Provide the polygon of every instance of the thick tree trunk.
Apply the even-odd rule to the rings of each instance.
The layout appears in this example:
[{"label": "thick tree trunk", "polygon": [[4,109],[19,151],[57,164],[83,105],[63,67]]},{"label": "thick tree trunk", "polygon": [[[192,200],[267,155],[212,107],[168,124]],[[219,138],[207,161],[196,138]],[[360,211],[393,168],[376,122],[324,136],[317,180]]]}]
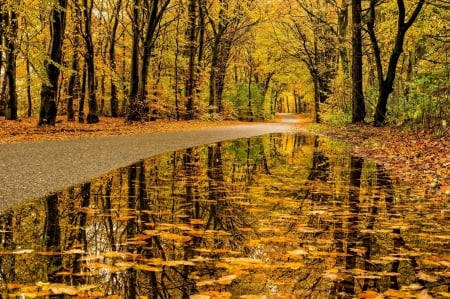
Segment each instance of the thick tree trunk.
[{"label": "thick tree trunk", "polygon": [[[44,234],[46,249],[50,252],[57,252],[61,251],[61,230],[59,220],[59,209],[58,211],[59,201],[57,193],[50,195],[45,199],[45,236]],[[62,258],[60,254],[56,256],[48,256],[48,267],[49,271],[47,274],[49,282],[60,282],[62,277],[56,274],[62,269]]]},{"label": "thick tree trunk", "polygon": [[352,98],[352,123],[363,122],[366,114],[363,90],[363,83],[362,40],[361,26],[362,20],[361,0],[352,0],[352,13],[353,17],[352,32]]},{"label": "thick tree trunk", "polygon": [[[147,117],[149,109],[146,99],[147,96],[146,91],[150,64],[150,60],[155,40],[158,36],[159,32],[159,25],[163,15],[166,11],[171,0],[154,0],[150,3],[142,3],[138,0],[134,0],[133,17],[133,24],[132,67],[132,78],[130,95],[129,100],[129,110],[127,116],[127,121],[140,121]],[[147,6],[146,8],[149,12],[148,18],[145,27],[145,34],[143,39],[142,52],[142,60],[139,64],[140,19],[142,6]]]},{"label": "thick tree trunk", "polygon": [[186,81],[185,95],[187,100],[186,107],[186,113],[187,111],[186,119],[194,119],[195,113],[194,108],[195,86],[196,67],[195,63],[196,55],[196,31],[197,21],[196,23],[197,15],[197,0],[189,0],[188,15],[188,39],[189,43],[188,50],[188,77]]},{"label": "thick tree trunk", "polygon": [[138,96],[139,78],[140,80],[139,71],[139,52],[140,30],[140,0],[134,0],[133,5],[132,32],[131,58],[130,81],[130,89],[128,103],[127,120],[130,121],[139,120],[139,116],[136,113],[135,109],[137,109],[136,104],[138,100]]},{"label": "thick tree trunk", "polygon": [[[67,113],[67,120],[70,121],[75,121],[74,99],[77,98],[76,88],[77,86],[77,81],[79,81],[79,59],[77,50],[76,48],[74,52],[73,52],[71,69],[72,71],[69,78],[68,89]],[[77,34],[74,38],[74,45],[78,44],[79,39]]]},{"label": "thick tree trunk", "polygon": [[45,67],[47,76],[47,80],[42,84],[41,95],[41,101],[39,119],[39,125],[55,125],[57,113],[57,96],[58,82],[60,71],[58,65],[61,64],[62,56],[62,49],[66,20],[66,16],[67,0],[59,0],[57,4],[52,8],[50,25],[51,39],[49,49],[49,58],[45,63]]},{"label": "thick tree trunk", "polygon": [[[113,25],[111,31],[110,39],[109,54],[109,61],[111,70],[113,74],[116,72],[115,51],[117,30],[119,23],[119,17],[122,6],[122,0],[118,0],[115,7],[115,12],[113,18]],[[111,99],[110,97],[111,115],[113,117],[119,117],[119,105],[117,87],[115,80],[112,78],[110,82],[111,86]]]},{"label": "thick tree trunk", "polygon": [[91,31],[91,18],[93,6],[93,3],[89,3],[85,0],[83,2],[83,8],[84,30],[84,37],[86,45],[86,57],[85,57],[87,68],[87,80],[88,102],[89,111],[87,117],[87,123],[91,124],[99,122],[99,117],[98,106],[96,96],[95,71],[94,48]]}]

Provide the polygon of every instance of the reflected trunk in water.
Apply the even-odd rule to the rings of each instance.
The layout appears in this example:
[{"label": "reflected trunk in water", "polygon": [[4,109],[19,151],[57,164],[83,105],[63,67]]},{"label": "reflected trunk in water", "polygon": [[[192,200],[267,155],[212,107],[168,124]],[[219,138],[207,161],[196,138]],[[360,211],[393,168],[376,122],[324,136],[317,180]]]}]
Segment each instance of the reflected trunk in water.
[{"label": "reflected trunk in water", "polygon": [[[79,210],[74,216],[72,226],[77,229],[73,230],[74,237],[71,237],[69,247],[71,248],[75,248],[88,252],[88,247],[87,249],[88,244],[86,235],[87,223],[87,214],[86,209],[88,209],[90,204],[90,195],[91,183],[86,183],[81,186],[80,196],[81,198],[80,210],[74,208],[72,211]],[[82,273],[82,260],[81,262],[82,254],[77,252],[74,257],[73,267],[72,269],[73,273]],[[74,277],[74,281],[75,285],[80,285],[86,282],[85,278],[82,275]],[[70,201],[74,202],[75,198]]]},{"label": "reflected trunk in water", "polygon": [[[59,209],[58,211],[59,203],[58,196],[56,193],[47,197],[45,201],[46,214],[45,223],[45,240],[47,251],[52,252],[61,252],[61,230],[59,221]],[[47,272],[47,277],[48,281],[53,283],[62,282],[62,276],[56,274],[62,270],[62,257],[60,253],[55,255],[48,255]],[[50,298],[63,298],[63,295],[51,295]]]},{"label": "reflected trunk in water", "polygon": [[[14,241],[13,230],[14,211],[10,210],[3,215],[1,215],[0,222],[2,231],[1,235],[2,245],[2,251],[12,251],[15,247]],[[15,273],[15,255],[10,256],[4,255],[0,255],[0,270],[1,278],[7,283],[13,283],[17,279]]]},{"label": "reflected trunk in water", "polygon": [[[139,167],[135,164],[128,168],[128,200],[127,213],[133,213],[137,207],[136,185],[137,177],[137,167]],[[125,299],[132,299],[137,298],[137,270],[131,267],[127,269],[125,277]],[[127,240],[132,239],[137,233],[136,221],[135,217],[131,217],[127,222],[126,229],[126,236]],[[128,217],[129,215],[125,215]]]},{"label": "reflected trunk in water", "polygon": [[[199,158],[195,150],[189,148],[183,156],[183,168],[186,181],[184,199],[182,205],[183,213],[182,217],[183,217],[182,221],[186,224],[190,224],[193,219],[198,219],[199,215],[198,204],[198,192],[197,188],[199,176],[198,162]],[[182,273],[182,283],[181,290],[183,299],[189,299],[191,294],[195,293],[195,283],[189,277],[193,270],[190,265],[184,265]],[[196,239],[192,238],[190,241],[183,244],[183,260],[186,261],[194,257],[193,249],[195,248]]]},{"label": "reflected trunk in water", "polygon": [[[350,214],[350,218],[348,219],[347,252],[345,269],[351,271],[357,268],[356,261],[356,255],[358,251],[359,240],[358,239],[358,230],[360,210],[361,175],[364,161],[362,158],[351,156],[350,177],[349,202]],[[347,296],[353,297],[355,294],[355,278],[350,277],[342,282],[343,290]]]}]

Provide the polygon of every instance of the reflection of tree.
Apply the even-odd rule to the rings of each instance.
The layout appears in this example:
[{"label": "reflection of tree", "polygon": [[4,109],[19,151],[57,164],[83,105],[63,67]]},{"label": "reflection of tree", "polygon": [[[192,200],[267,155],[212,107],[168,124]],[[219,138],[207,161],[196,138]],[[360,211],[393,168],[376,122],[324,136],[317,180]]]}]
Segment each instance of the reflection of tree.
[{"label": "reflection of tree", "polygon": [[[44,233],[45,239],[45,244],[48,252],[61,252],[61,232],[59,220],[59,212],[58,207],[59,205],[58,194],[54,193],[45,198],[45,204],[46,213],[45,222],[45,229]],[[49,282],[61,282],[61,276],[58,276],[57,273],[62,270],[62,257],[60,253],[55,255],[48,255],[47,273],[47,277]],[[58,298],[61,296],[51,297],[54,298]]]},{"label": "reflection of tree", "polygon": [[[137,164],[132,164],[128,169],[128,204],[127,202],[128,213],[134,213],[131,211],[135,211],[137,204],[136,188],[137,174]],[[136,269],[129,267],[124,275],[125,293],[125,299],[129,299],[138,298],[137,286],[137,280],[138,278]],[[132,217],[127,221],[126,230],[126,236],[127,240],[133,238],[137,233],[136,218]]]},{"label": "reflection of tree", "polygon": [[[87,217],[87,213],[84,209],[88,208],[90,203],[90,193],[91,183],[89,182],[82,185],[80,194],[81,198],[81,207],[75,215],[73,219],[68,219],[73,221],[71,224],[74,229],[72,231],[72,235],[69,239],[69,248],[74,248],[74,246],[80,246],[83,251],[87,252],[88,248],[88,244],[86,236]],[[73,270],[72,268],[73,273],[82,273],[82,264],[80,260],[83,254],[79,253],[76,253],[74,257]],[[84,283],[85,281],[82,275],[74,277],[74,281],[75,285]],[[70,198],[71,203],[75,202],[75,198]],[[74,208],[69,212],[72,213],[76,209]]]},{"label": "reflection of tree", "polygon": [[[347,247],[347,255],[345,259],[346,260],[345,269],[352,272],[356,267],[356,257],[357,247],[359,243],[358,237],[361,208],[360,206],[361,176],[364,161],[363,158],[351,156],[350,177],[349,202],[350,216],[348,220]],[[355,280],[353,276],[349,276],[342,282],[342,286],[344,293],[353,296],[355,293]]]},{"label": "reflection of tree", "polygon": [[[2,231],[1,237],[3,250],[10,250],[14,249],[13,226],[14,211],[9,210],[0,216],[0,223]],[[3,282],[8,283],[16,281],[15,268],[15,255],[10,256],[4,255],[0,255],[0,278]]]},{"label": "reflection of tree", "polygon": [[[388,215],[395,215],[394,208],[395,210],[395,203],[394,190],[393,186],[392,181],[385,171],[383,170],[381,166],[377,166],[377,178],[378,184],[380,188],[380,192],[383,192],[386,204],[386,208]],[[401,235],[401,232],[399,228],[393,227],[393,250],[399,250],[404,247],[405,243]],[[399,289],[398,277],[395,275],[390,277],[390,283],[389,288],[395,289]],[[400,260],[399,259],[392,261],[391,273],[399,273]]]},{"label": "reflection of tree", "polygon": [[312,165],[310,173],[308,177],[308,180],[314,181],[327,182],[329,176],[330,170],[330,165],[329,158],[325,155],[323,151],[318,150],[319,144],[319,137],[316,137],[314,141],[314,149]]},{"label": "reflection of tree", "polygon": [[[183,212],[183,222],[186,224],[190,224],[192,219],[196,219],[199,217],[198,196],[197,197],[198,191],[197,189],[199,172],[198,168],[199,166],[198,160],[199,158],[196,152],[190,147],[183,156],[183,164],[184,174],[186,178],[184,201],[182,204]],[[195,293],[195,283],[189,277],[193,270],[192,265],[184,265],[181,275],[182,277],[182,283],[181,290],[183,299],[189,299],[191,294]],[[197,242],[197,238],[193,238],[191,241],[183,244],[183,258],[186,262],[193,257],[193,250]]]}]

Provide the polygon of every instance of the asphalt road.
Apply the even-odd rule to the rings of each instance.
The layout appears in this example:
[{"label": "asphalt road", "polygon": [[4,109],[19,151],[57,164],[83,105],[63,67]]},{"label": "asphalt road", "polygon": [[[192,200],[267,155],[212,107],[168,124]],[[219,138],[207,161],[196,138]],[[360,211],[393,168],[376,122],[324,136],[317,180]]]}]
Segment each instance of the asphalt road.
[{"label": "asphalt road", "polygon": [[4,210],[23,201],[41,197],[76,184],[82,183],[116,168],[127,166],[142,159],[163,153],[206,144],[239,138],[251,137],[269,133],[286,132],[295,130],[297,118],[289,114],[282,114],[283,121],[279,123],[251,124],[217,128],[210,128],[179,132],[166,132],[138,135],[113,136],[54,141],[44,141],[28,143],[0,144],[0,210]]}]

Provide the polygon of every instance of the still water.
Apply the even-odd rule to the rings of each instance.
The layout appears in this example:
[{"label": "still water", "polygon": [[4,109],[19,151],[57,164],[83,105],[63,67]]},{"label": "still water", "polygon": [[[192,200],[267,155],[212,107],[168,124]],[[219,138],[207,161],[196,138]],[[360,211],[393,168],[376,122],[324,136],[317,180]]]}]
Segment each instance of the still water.
[{"label": "still water", "polygon": [[352,155],[349,146],[325,138],[299,134],[273,134],[254,138],[237,140],[188,149],[146,159],[128,167],[113,171],[91,181],[9,210],[1,215],[0,290],[3,298],[288,298],[449,298],[450,274],[450,210],[447,202],[431,202],[415,195],[411,188],[399,185],[377,164]]}]

